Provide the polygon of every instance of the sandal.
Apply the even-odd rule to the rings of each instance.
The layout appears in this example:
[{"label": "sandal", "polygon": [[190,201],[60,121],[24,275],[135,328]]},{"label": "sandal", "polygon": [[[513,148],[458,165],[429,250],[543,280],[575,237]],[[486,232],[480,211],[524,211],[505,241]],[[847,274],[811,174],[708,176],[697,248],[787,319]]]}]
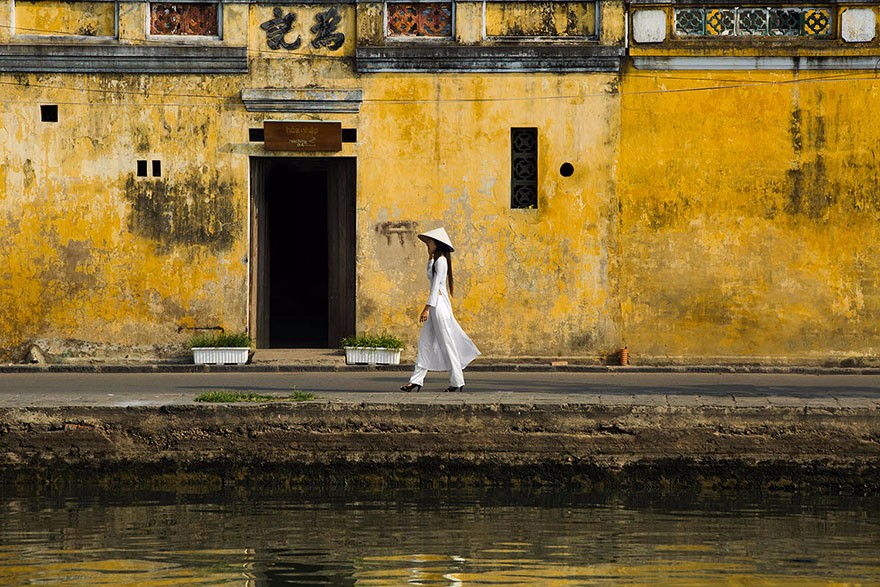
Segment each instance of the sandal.
[{"label": "sandal", "polygon": [[408,383],[400,388],[401,391],[408,392],[419,392],[422,386],[418,384]]}]

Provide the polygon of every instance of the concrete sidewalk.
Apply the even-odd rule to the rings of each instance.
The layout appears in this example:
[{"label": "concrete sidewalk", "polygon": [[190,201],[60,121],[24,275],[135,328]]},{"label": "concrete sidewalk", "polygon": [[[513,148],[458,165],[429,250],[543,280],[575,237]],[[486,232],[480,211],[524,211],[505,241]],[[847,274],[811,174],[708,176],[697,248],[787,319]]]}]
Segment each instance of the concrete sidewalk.
[{"label": "concrete sidewalk", "polygon": [[332,371],[252,371],[239,369],[222,372],[132,372],[119,373],[47,372],[0,373],[0,407],[106,406],[111,407],[151,406],[193,404],[200,393],[211,391],[255,392],[281,397],[295,389],[315,394],[315,403],[333,404],[444,405],[481,405],[515,406],[545,405],[646,406],[665,409],[688,408],[750,409],[780,407],[834,410],[849,408],[880,409],[880,376],[859,374],[829,374],[689,372],[591,372],[467,370],[465,393],[444,393],[448,380],[446,373],[430,373],[420,393],[405,393],[398,390],[409,374],[401,370],[355,368]]}]

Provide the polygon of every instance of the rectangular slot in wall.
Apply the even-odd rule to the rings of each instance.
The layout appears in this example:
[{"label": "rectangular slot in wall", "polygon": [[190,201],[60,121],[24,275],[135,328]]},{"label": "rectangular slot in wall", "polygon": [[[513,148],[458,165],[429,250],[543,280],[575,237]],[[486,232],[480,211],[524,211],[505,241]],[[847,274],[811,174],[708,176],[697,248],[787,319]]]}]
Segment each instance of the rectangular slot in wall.
[{"label": "rectangular slot in wall", "polygon": [[58,105],[40,105],[41,121],[43,122],[58,122]]}]

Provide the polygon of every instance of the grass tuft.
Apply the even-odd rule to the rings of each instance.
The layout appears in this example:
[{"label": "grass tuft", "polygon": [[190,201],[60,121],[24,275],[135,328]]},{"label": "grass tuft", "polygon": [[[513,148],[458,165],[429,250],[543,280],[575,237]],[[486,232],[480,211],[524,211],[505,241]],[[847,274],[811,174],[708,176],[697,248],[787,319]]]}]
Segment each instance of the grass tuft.
[{"label": "grass tuft", "polygon": [[370,334],[365,332],[359,335],[343,338],[341,342],[341,347],[369,347],[386,348],[394,350],[405,348],[402,340],[395,336],[384,332],[380,334]]},{"label": "grass tuft", "polygon": [[298,402],[311,401],[317,398],[311,393],[293,389],[292,394],[283,396],[264,394],[253,392],[220,391],[206,392],[201,394],[195,398],[195,402],[216,403],[238,403],[247,402],[251,403],[272,402]]},{"label": "grass tuft", "polygon": [[215,348],[218,347],[228,348],[233,347],[238,348],[251,347],[251,340],[245,332],[230,333],[220,332],[218,333],[201,333],[197,334],[190,339],[189,344],[190,348],[201,347]]}]

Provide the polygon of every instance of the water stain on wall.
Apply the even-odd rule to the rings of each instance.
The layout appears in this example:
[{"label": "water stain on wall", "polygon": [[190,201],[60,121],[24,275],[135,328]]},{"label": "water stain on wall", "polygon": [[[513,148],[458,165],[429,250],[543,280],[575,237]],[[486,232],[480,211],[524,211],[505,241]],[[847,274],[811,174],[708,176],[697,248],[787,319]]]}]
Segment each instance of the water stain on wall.
[{"label": "water stain on wall", "polygon": [[65,244],[58,246],[57,262],[48,265],[43,273],[44,281],[62,283],[67,290],[80,289],[87,289],[96,287],[98,283],[96,276],[88,270],[91,259],[91,243],[87,240],[70,240]]},{"label": "water stain on wall", "polygon": [[31,187],[34,184],[36,177],[33,164],[31,159],[26,159],[23,166],[24,184],[24,188],[27,189]]},{"label": "water stain on wall", "polygon": [[133,129],[133,138],[135,145],[135,151],[139,153],[146,153],[150,151],[150,139],[148,133],[144,129],[138,128]]},{"label": "water stain on wall", "polygon": [[788,171],[786,191],[788,196],[786,212],[793,215],[803,215],[813,219],[823,218],[832,203],[832,199],[825,162],[826,132],[825,120],[823,116],[814,116],[804,119],[803,111],[798,107],[792,111],[789,129],[794,153],[797,160],[797,167]]},{"label": "water stain on wall", "polygon": [[234,204],[234,189],[232,183],[216,176],[204,177],[193,172],[174,182],[164,179],[140,179],[130,175],[126,182],[125,189],[126,199],[130,202],[129,227],[134,234],[157,241],[161,249],[184,245],[201,245],[216,251],[229,250],[239,235],[241,223]]},{"label": "water stain on wall", "polygon": [[669,200],[653,201],[645,204],[643,211],[643,215],[651,229],[657,230],[661,230],[673,228],[682,223],[686,222],[692,214],[692,207],[690,202],[682,195],[679,199]]}]

